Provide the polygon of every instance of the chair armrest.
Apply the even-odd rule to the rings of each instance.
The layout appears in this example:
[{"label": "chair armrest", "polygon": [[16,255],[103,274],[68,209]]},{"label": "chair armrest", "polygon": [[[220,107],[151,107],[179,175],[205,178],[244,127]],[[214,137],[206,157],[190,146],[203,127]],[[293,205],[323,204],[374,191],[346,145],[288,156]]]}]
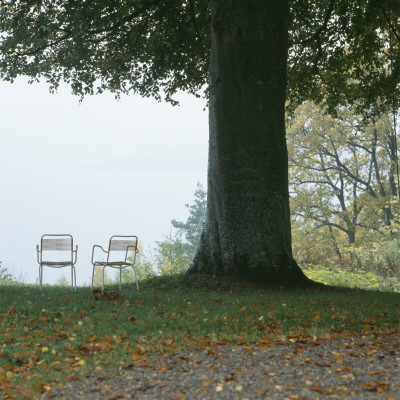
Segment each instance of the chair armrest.
[{"label": "chair armrest", "polygon": [[93,265],[94,263],[94,256],[95,248],[99,248],[105,253],[108,255],[110,253],[106,251],[101,247],[103,246],[95,245],[94,245],[92,249],[92,257],[91,261]]},{"label": "chair armrest", "polygon": [[75,253],[75,261],[73,263],[74,266],[77,260],[77,257],[78,245],[76,245],[76,249],[72,251],[74,252],[72,253]]},{"label": "chair armrest", "polygon": [[39,250],[39,245],[36,245],[37,255],[37,260],[39,265],[40,263],[39,254],[41,254],[41,250]]}]

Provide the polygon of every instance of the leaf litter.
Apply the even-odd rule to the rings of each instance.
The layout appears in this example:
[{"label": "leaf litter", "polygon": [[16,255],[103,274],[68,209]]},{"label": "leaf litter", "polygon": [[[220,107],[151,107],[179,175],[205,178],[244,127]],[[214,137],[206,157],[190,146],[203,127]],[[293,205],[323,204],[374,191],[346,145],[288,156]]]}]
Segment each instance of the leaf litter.
[{"label": "leaf litter", "polygon": [[[101,386],[101,396],[107,397],[107,386],[117,393],[115,382],[122,377],[133,382],[136,374],[143,377],[145,385],[139,382],[136,396],[166,387],[171,387],[170,398],[190,398],[188,388],[184,385],[173,389],[172,383],[182,378],[170,376],[169,380],[149,382],[145,379],[147,371],[167,377],[177,371],[178,365],[186,365],[185,370],[190,371],[193,384],[191,388],[207,398],[207,393],[224,395],[228,389],[242,398],[251,398],[265,392],[267,397],[274,391],[286,391],[288,379],[281,377],[282,366],[267,364],[262,373],[263,381],[272,383],[268,386],[255,385],[251,390],[243,377],[257,365],[261,353],[270,361],[278,360],[290,366],[302,356],[301,369],[308,368],[340,377],[341,392],[352,393],[345,380],[357,380],[360,375],[345,359],[358,364],[382,355],[382,351],[390,351],[382,358],[398,366],[398,341],[383,339],[399,332],[399,295],[391,293],[342,292],[336,293],[262,290],[253,285],[241,286],[226,284],[183,285],[173,281],[153,280],[142,285],[140,293],[126,287],[121,290],[91,291],[87,288],[80,288],[76,294],[67,289],[50,287],[41,292],[35,286],[1,287],[0,320],[0,333],[2,340],[0,351],[0,388],[3,398],[48,397],[68,391],[69,385],[83,385],[94,380]],[[396,387],[391,382],[399,378],[384,379],[390,376],[388,369],[374,368],[371,362],[365,369],[368,379],[359,381],[358,387],[364,395],[391,394]],[[311,370],[301,382],[309,397],[330,394],[335,398],[337,392],[325,384],[326,378],[315,380]],[[199,372],[206,363],[201,359],[203,352],[205,357],[221,364],[210,364],[206,380],[198,381]],[[336,345],[340,350],[332,350],[329,357],[309,353],[323,346]],[[216,376],[221,373],[226,374],[220,379]],[[132,395],[120,393],[127,398]]]}]

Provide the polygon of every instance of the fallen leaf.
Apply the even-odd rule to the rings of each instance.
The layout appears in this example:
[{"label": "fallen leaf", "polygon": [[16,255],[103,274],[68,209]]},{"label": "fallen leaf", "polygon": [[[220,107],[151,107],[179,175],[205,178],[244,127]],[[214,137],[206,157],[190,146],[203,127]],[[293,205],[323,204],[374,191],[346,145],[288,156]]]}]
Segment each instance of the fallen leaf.
[{"label": "fallen leaf", "polygon": [[128,307],[130,305],[129,300],[126,300],[121,306],[121,308]]},{"label": "fallen leaf", "polygon": [[131,357],[131,360],[135,362],[140,361],[142,359],[142,355],[135,353],[133,353]]},{"label": "fallen leaf", "polygon": [[235,373],[230,373],[232,374],[228,377],[225,377],[224,380],[225,382],[234,381],[235,379]]},{"label": "fallen leaf", "polygon": [[43,383],[39,383],[38,386],[41,389],[46,391],[50,391],[51,389],[51,387],[47,384]]},{"label": "fallen leaf", "polygon": [[312,385],[314,386],[310,386],[309,389],[310,390],[318,393],[323,394],[323,391],[321,386],[319,385]]},{"label": "fallen leaf", "polygon": [[378,386],[377,391],[379,393],[383,393],[389,390],[390,388],[390,386],[388,385],[384,385],[386,386],[380,385],[382,386]]},{"label": "fallen leaf", "polygon": [[327,363],[317,363],[319,362],[315,363],[316,366],[323,367],[331,367],[331,364]]},{"label": "fallen leaf", "polygon": [[215,390],[218,392],[222,391],[223,389],[223,385],[217,385]]},{"label": "fallen leaf", "polygon": [[93,332],[92,334],[90,334],[86,340],[88,342],[92,342],[96,341],[97,337],[96,336]]},{"label": "fallen leaf", "polygon": [[142,345],[138,344],[135,349],[134,352],[134,354],[141,355],[143,355],[146,351],[144,347]]}]

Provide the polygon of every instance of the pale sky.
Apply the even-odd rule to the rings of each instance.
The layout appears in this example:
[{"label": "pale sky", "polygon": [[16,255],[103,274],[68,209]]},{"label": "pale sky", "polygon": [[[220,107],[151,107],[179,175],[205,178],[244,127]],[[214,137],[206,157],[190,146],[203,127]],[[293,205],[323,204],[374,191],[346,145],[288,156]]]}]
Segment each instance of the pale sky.
[{"label": "pale sky", "polygon": [[[205,100],[184,94],[179,95],[181,106],[177,107],[132,95],[123,97],[119,102],[109,93],[88,97],[80,104],[78,97],[71,95],[68,86],[63,86],[56,95],[50,94],[46,84],[28,84],[25,77],[12,84],[0,81],[0,262],[17,275],[22,274],[26,282],[34,282],[38,276],[38,265],[36,259],[36,247],[43,233],[71,233],[78,245],[77,284],[89,284],[92,266],[90,261],[93,244],[107,246],[110,236],[136,234],[145,250],[171,231],[170,219],[185,220],[188,214],[184,204],[193,202],[197,181],[206,186],[208,146],[208,112],[204,110]],[[44,283],[54,283],[63,275],[70,276],[70,270],[45,268]]]}]

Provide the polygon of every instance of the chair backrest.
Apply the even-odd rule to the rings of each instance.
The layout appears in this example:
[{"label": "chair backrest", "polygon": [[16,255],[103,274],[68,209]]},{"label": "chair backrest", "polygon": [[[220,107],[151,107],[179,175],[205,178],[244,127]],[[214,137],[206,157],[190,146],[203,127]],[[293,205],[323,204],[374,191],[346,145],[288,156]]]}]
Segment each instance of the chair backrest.
[{"label": "chair backrest", "polygon": [[73,251],[73,237],[68,234],[44,234],[41,239],[41,248],[43,252],[43,250],[56,251]]},{"label": "chair backrest", "polygon": [[110,238],[109,247],[109,252],[124,252],[125,259],[125,261],[128,256],[128,252],[135,251],[136,251],[138,243],[138,239],[137,236],[131,235],[133,236],[123,236],[115,235]]},{"label": "chair backrest", "polygon": [[60,261],[68,261],[73,260],[73,237],[68,234],[44,234],[41,239],[41,260],[51,261],[55,262]]}]

